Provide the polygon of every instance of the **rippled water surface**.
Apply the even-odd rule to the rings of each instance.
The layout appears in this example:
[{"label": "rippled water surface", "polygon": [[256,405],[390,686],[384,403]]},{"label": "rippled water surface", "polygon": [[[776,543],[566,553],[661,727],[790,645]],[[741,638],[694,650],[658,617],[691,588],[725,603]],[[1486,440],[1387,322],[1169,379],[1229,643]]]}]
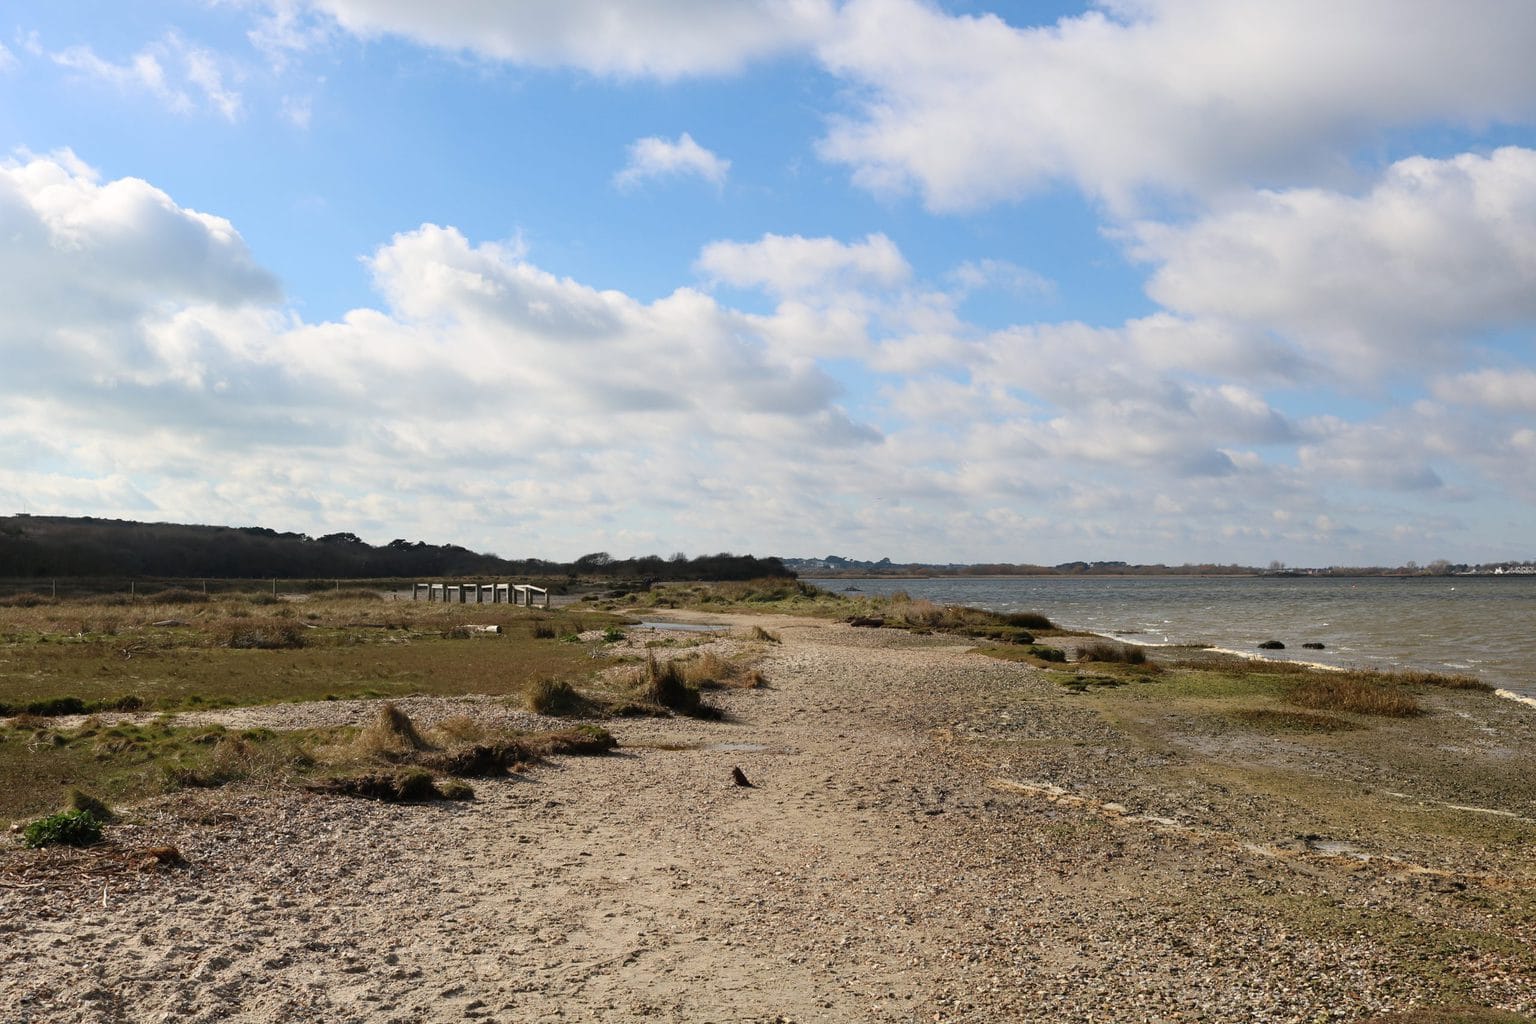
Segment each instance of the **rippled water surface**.
[{"label": "rippled water surface", "polygon": [[[1199,578],[1163,577],[870,579],[813,581],[834,592],[851,586],[871,595],[899,591],[940,603],[959,603],[1001,611],[1040,611],[1062,626],[1094,631],[1142,643],[1201,643],[1253,653],[1261,641],[1280,640],[1287,650],[1267,655],[1344,666],[1427,669],[1476,675],[1495,685],[1536,697],[1536,576],[1497,577],[1341,578]],[[1305,642],[1323,642],[1323,651],[1300,649]]]}]

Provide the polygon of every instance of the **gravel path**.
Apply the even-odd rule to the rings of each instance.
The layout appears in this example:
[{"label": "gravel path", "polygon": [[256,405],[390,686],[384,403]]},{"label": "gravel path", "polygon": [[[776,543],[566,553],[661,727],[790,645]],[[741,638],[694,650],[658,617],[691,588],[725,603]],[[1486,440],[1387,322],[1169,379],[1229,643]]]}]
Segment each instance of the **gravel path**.
[{"label": "gravel path", "polygon": [[[624,746],[609,758],[561,759],[524,777],[477,782],[474,803],[401,806],[249,788],[179,794],[148,803],[110,835],[122,851],[175,843],[188,865],[142,872],[127,855],[0,852],[0,1021],[436,1022],[441,1021],[1342,1021],[1443,998],[1445,993],[1525,1012],[1536,1009],[1536,986],[1521,955],[1483,946],[1428,971],[1422,959],[1458,947],[1444,938],[1491,925],[1484,901],[1498,891],[1462,872],[1402,872],[1247,833],[1218,789],[1163,794],[1155,783],[1162,753],[1136,746],[1027,667],[986,659],[949,640],[800,620],[717,619],[766,626],[783,636],[762,667],[770,688],[723,694],[727,722],[619,720],[609,724]],[[331,702],[216,713],[229,724],[287,727],[362,719],[371,702]],[[402,704],[417,719],[466,714],[517,716],[498,701],[421,699]],[[1400,922],[1400,941],[1382,942],[1381,920]],[[1326,922],[1297,908],[1328,907]],[[733,785],[734,766],[755,785]]]}]

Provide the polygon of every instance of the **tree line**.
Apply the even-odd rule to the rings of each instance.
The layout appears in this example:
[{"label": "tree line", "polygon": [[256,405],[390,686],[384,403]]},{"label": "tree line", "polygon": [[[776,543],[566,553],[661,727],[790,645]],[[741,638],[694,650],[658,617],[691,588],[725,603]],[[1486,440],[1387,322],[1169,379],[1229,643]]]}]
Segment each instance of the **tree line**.
[{"label": "tree line", "polygon": [[335,533],[317,537],[259,527],[232,527],[140,522],[94,518],[20,515],[0,518],[0,578],[125,577],[193,579],[399,579],[461,576],[580,577],[665,580],[735,580],[792,575],[779,559],[721,553],[690,558],[683,554],[619,559],[599,551],[568,563],[535,558],[507,559],[453,545],[399,539],[375,546],[350,533]]}]

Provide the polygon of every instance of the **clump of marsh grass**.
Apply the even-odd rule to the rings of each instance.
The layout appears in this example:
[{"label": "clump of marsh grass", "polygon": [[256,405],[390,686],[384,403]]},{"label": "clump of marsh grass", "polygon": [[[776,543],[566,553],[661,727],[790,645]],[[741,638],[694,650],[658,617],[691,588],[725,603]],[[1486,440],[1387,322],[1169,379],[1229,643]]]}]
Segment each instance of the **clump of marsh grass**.
[{"label": "clump of marsh grass", "polygon": [[1287,691],[1287,699],[1292,703],[1314,710],[1352,713],[1392,717],[1414,717],[1425,713],[1413,696],[1394,689],[1388,689],[1348,674],[1322,675],[1300,680]]},{"label": "clump of marsh grass", "polygon": [[525,700],[527,708],[534,713],[554,717],[576,717],[592,713],[595,704],[567,681],[544,678],[535,681],[527,688]]},{"label": "clump of marsh grass", "polygon": [[239,623],[231,627],[226,635],[225,646],[234,649],[251,649],[264,650],[297,649],[305,646],[305,638],[302,626],[291,622],[253,620]]},{"label": "clump of marsh grass", "polygon": [[763,627],[758,625],[754,625],[749,635],[750,639],[758,641],[776,644],[781,643],[781,638]]},{"label": "clump of marsh grass", "polygon": [[381,757],[387,760],[399,760],[430,747],[408,715],[392,702],[385,702],[380,707],[373,721],[359,733],[353,742],[354,751],[361,756]]},{"label": "clump of marsh grass", "polygon": [[649,710],[663,710],[700,718],[719,718],[720,710],[702,700],[699,689],[689,682],[686,667],[678,660],[658,661],[652,653],[634,686],[637,691],[637,707],[625,706],[617,710],[624,713],[645,713]]},{"label": "clump of marsh grass", "polygon": [[1147,663],[1146,651],[1139,646],[1100,640],[1086,642],[1079,647],[1077,657],[1078,661],[1090,661],[1136,665],[1142,665]]},{"label": "clump of marsh grass", "polygon": [[740,661],[733,661],[713,651],[705,651],[671,662],[679,667],[687,684],[698,689],[747,689],[767,686],[767,681],[761,672]]}]

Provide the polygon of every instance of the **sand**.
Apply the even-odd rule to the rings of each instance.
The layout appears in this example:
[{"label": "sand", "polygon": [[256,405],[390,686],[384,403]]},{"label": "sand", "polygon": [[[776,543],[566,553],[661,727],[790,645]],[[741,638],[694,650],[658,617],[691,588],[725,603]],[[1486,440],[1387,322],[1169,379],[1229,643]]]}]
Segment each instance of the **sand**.
[{"label": "sand", "polygon": [[[1298,838],[1289,820],[1218,780],[1159,786],[1160,771],[1199,754],[1135,742],[1031,668],[970,654],[968,643],[808,620],[711,617],[737,630],[763,623],[782,637],[762,665],[769,688],[721,694],[726,722],[618,720],[607,723],[624,746],[606,758],[557,758],[521,777],[475,781],[475,802],[396,805],[313,795],[282,785],[178,793],[136,806],[104,852],[0,852],[0,1021],[434,1022],[439,1021],[1336,1021],[1448,999],[1536,1011],[1532,920],[1488,910],[1528,877],[1460,853],[1438,865],[1421,849],[1395,863],[1321,837]],[[369,701],[241,709],[200,717],[281,727],[368,717]],[[541,723],[496,701],[420,699],[402,705],[419,721],[467,713]],[[145,848],[174,843],[186,864],[142,869]],[[1499,941],[1467,942],[1477,929]]]}]

